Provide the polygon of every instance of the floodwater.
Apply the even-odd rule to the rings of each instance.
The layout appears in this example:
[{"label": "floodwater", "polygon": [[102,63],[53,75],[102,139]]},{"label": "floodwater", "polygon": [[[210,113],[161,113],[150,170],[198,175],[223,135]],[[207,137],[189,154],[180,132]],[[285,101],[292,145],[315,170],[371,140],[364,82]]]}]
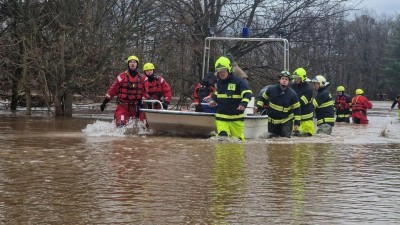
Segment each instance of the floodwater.
[{"label": "floodwater", "polygon": [[124,132],[113,129],[112,110],[105,115],[93,114],[89,112],[77,113],[74,118],[55,118],[36,113],[28,118],[21,112],[11,113],[4,110],[0,111],[0,224],[400,224],[400,125],[395,111],[388,113],[391,102],[373,102],[374,108],[369,113],[370,125],[342,124],[335,125],[332,136],[317,136],[306,138],[287,138],[247,140],[243,143],[194,137],[158,136],[132,129]]}]

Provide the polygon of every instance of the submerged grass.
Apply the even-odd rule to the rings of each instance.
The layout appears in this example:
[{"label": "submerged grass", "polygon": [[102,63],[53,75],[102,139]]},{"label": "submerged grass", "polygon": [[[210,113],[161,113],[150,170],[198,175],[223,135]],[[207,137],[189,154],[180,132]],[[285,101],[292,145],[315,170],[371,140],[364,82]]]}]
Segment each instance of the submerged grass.
[{"label": "submerged grass", "polygon": [[382,129],[380,133],[380,137],[388,137],[387,123],[383,129]]}]

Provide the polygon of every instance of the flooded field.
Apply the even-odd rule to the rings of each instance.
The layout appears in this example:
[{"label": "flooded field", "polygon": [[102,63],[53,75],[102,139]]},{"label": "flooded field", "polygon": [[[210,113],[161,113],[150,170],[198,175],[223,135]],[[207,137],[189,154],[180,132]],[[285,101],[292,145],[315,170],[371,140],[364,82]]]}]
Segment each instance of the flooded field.
[{"label": "flooded field", "polygon": [[399,224],[400,218],[400,125],[395,111],[388,113],[391,102],[373,102],[374,108],[368,112],[370,125],[336,124],[331,136],[319,135],[307,138],[284,138],[247,140],[241,143],[194,137],[158,136],[132,128],[127,131],[113,129],[111,106],[107,114],[98,114],[96,109],[86,109],[76,112],[73,118],[55,118],[36,111],[33,116],[25,117],[22,112],[11,113],[4,110],[0,111],[0,224]]}]

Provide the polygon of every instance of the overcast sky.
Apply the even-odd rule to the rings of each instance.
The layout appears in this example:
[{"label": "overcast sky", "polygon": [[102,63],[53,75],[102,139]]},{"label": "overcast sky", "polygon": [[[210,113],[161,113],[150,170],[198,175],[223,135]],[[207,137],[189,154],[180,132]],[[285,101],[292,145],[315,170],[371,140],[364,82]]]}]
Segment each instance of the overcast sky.
[{"label": "overcast sky", "polygon": [[364,7],[367,9],[371,10],[379,16],[380,15],[384,13],[387,15],[396,15],[400,14],[400,0],[364,0],[363,3],[360,4],[360,8]]}]

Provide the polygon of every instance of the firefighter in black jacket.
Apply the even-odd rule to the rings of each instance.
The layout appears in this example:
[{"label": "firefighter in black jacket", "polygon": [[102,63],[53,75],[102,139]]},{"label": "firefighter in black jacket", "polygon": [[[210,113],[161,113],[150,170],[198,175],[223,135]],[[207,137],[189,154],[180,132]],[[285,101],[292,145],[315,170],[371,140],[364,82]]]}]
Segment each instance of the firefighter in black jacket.
[{"label": "firefighter in black jacket", "polygon": [[334,115],[334,106],[331,94],[325,88],[330,84],[326,80],[322,75],[318,75],[312,80],[314,87],[314,89],[318,91],[318,93],[314,99],[313,98],[313,103],[315,110],[317,121],[318,131],[317,129],[317,134],[332,134],[332,128],[334,125],[335,120]]},{"label": "firefighter in black jacket", "polygon": [[291,76],[288,71],[282,71],[279,75],[279,84],[275,85],[270,85],[268,88],[258,100],[257,103],[257,110],[260,111],[262,110],[264,104],[268,102],[269,106],[267,116],[268,114],[268,134],[267,138],[278,137],[278,136],[291,138],[292,131],[296,132],[299,128],[301,117],[300,104],[299,100],[295,91],[288,86],[290,81]]},{"label": "firefighter in black jacket", "polygon": [[299,129],[299,132],[295,132],[294,135],[305,136],[311,136],[315,134],[315,129],[313,119],[314,108],[312,103],[313,91],[312,87],[306,82],[311,80],[307,78],[305,69],[301,68],[297,68],[294,72],[292,76],[293,81],[292,88],[296,93],[299,99],[301,107],[301,121]]},{"label": "firefighter in black jacket", "polygon": [[217,106],[215,116],[216,120],[217,134],[219,136],[237,137],[241,140],[245,140],[244,133],[244,111],[252,96],[252,92],[246,82],[232,73],[231,61],[226,57],[221,56],[215,63],[215,70],[218,74],[217,89],[212,96],[212,100],[210,103],[210,107]]}]

